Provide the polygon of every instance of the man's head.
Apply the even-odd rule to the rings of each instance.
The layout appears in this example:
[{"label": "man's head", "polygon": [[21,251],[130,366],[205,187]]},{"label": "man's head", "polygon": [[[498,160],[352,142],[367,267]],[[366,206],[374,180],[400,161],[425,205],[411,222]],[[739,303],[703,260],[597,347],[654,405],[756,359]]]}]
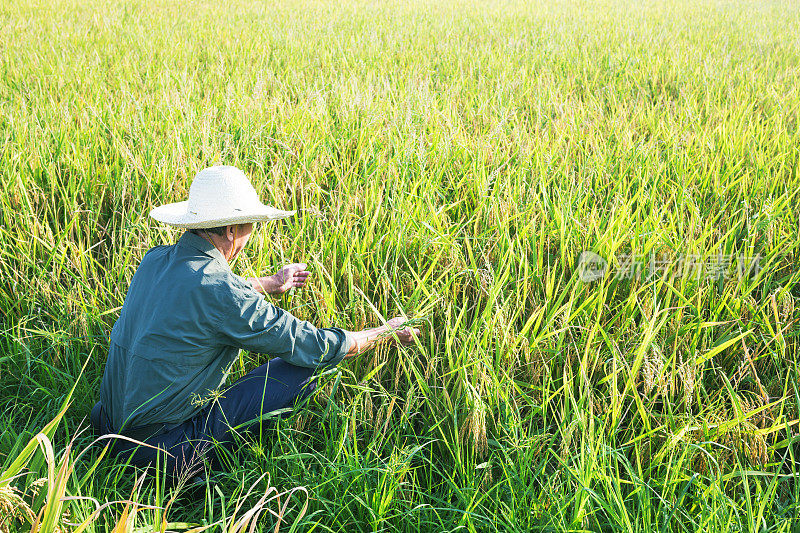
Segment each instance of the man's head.
[{"label": "man's head", "polygon": [[240,170],[231,166],[212,166],[204,169],[197,173],[190,187],[188,200],[155,207],[149,214],[155,219],[176,227],[188,229],[207,239],[219,249],[229,262],[236,257],[246,244],[253,229],[253,223],[281,219],[294,215],[295,211],[283,211],[262,203],[256,191],[245,174]]},{"label": "man's head", "polygon": [[238,224],[199,229],[193,229],[192,231],[210,241],[223,255],[230,262],[239,254],[246,244],[253,230],[253,223]]}]

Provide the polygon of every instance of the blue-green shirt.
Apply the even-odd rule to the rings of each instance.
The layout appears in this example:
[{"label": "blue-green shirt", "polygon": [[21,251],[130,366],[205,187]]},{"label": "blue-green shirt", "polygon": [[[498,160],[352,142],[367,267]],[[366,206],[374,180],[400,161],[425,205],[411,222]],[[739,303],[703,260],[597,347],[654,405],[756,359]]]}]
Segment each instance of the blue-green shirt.
[{"label": "blue-green shirt", "polygon": [[232,362],[237,358],[240,349],[279,357],[295,365],[312,368],[339,363],[352,345],[352,336],[341,328],[318,328],[269,302],[242,278],[233,273],[223,255],[205,239],[187,230],[175,245],[156,246],[146,253],[133,277],[119,317],[112,329],[108,357],[102,383],[101,402],[115,430],[158,423],[176,424],[191,418],[201,408],[198,402],[222,385]]}]

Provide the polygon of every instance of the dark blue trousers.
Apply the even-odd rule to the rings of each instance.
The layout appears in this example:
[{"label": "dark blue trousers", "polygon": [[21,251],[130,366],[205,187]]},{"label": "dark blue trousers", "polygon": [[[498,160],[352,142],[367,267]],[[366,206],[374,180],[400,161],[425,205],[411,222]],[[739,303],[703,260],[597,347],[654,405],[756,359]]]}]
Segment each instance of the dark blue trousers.
[{"label": "dark blue trousers", "polygon": [[[156,463],[157,456],[160,468],[166,465],[166,473],[171,476],[187,475],[201,470],[204,457],[210,461],[212,468],[219,469],[221,465],[214,443],[230,448],[234,433],[252,433],[272,426],[276,417],[283,417],[314,391],[317,383],[314,369],[295,366],[278,358],[274,358],[240,378],[217,398],[211,401],[194,417],[160,434],[142,440],[147,444],[158,448],[147,447],[121,439],[113,439],[112,453],[122,459],[130,459],[131,464],[142,467]],[[93,411],[92,424],[97,432],[103,434],[114,433],[103,413],[94,412],[101,409],[98,404]],[[277,410],[286,410],[272,416],[267,416]]]}]

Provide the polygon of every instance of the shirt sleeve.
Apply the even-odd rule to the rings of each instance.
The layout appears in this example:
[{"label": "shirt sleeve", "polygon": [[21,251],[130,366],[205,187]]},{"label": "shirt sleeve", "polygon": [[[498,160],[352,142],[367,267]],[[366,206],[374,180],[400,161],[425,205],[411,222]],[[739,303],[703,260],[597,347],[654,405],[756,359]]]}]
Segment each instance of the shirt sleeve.
[{"label": "shirt sleeve", "polygon": [[278,357],[297,366],[312,368],[323,366],[334,366],[342,360],[351,347],[353,340],[351,335],[341,328],[318,328],[267,301],[263,296],[251,288],[242,286],[234,282],[228,302],[223,304],[223,312],[221,316],[220,332],[227,344],[252,352],[263,353]]}]

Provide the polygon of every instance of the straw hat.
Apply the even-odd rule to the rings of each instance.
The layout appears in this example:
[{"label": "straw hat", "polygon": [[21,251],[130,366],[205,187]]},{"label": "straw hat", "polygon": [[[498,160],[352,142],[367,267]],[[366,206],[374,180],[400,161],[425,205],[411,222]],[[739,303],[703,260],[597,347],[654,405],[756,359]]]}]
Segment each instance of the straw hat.
[{"label": "straw hat", "polygon": [[172,203],[156,207],[150,212],[150,216],[159,221],[174,226],[184,228],[207,228],[230,225],[281,219],[292,215],[297,211],[284,211],[262,204],[256,191],[245,174],[234,166],[216,166],[206,168],[196,174],[190,187],[188,201]]}]

